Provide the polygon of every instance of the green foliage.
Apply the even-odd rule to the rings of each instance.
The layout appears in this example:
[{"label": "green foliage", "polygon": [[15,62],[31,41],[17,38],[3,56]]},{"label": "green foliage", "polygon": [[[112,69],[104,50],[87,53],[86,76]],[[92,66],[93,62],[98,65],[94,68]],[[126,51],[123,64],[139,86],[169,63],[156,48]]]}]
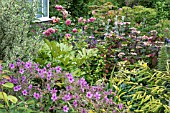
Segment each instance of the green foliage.
[{"label": "green foliage", "polygon": [[[0,103],[1,101],[0,107],[0,111],[5,110],[5,111],[9,111],[9,107],[10,108],[12,104],[9,103],[9,101],[10,101],[15,104],[16,102],[17,104],[18,100],[15,96],[11,95],[7,95],[6,92],[2,91],[5,90],[5,91],[13,88],[14,86],[14,84],[9,82],[8,82],[6,83],[1,86],[0,85],[1,90],[0,95]],[[0,77],[0,80],[5,77],[4,75],[1,79]]]},{"label": "green foliage", "polygon": [[36,35],[31,35],[31,30],[30,28],[31,24],[35,18],[35,13],[37,12],[33,12],[36,10],[33,5],[26,0],[5,0],[1,1],[0,2],[0,6],[1,10],[0,15],[0,52],[0,59],[1,59],[6,62],[7,61],[11,60],[12,61],[16,60],[17,58],[24,59],[22,60],[30,59],[37,54],[35,53],[40,46],[40,45],[37,38],[40,36]]},{"label": "green foliage", "polygon": [[100,18],[104,20],[104,19],[107,20],[115,17],[116,13],[116,11],[118,8],[118,7],[114,5],[114,4],[110,2],[105,2],[107,3],[104,3],[100,5],[93,5],[89,6],[89,8],[90,10],[95,12],[95,14],[93,14],[96,18]]},{"label": "green foliage", "polygon": [[56,13],[54,8],[56,4],[56,3],[65,7],[66,10],[70,13],[72,17],[83,17],[88,15],[88,8],[87,6],[88,0],[60,0],[57,2],[54,0],[50,0],[50,17],[56,15],[57,15],[57,11]]},{"label": "green foliage", "polygon": [[165,2],[156,2],[156,7],[155,7],[158,13],[158,14],[157,18],[160,19],[166,19],[168,17],[169,13],[169,12],[165,10],[166,8],[166,6]]},{"label": "green foliage", "polygon": [[80,69],[80,65],[81,67],[86,61],[87,60],[91,58],[91,57],[96,55],[97,51],[96,49],[88,49],[82,48],[79,50],[74,50],[72,45],[65,44],[63,43],[59,43],[55,41],[51,41],[51,42],[45,39],[46,44],[43,49],[39,51],[38,56],[35,60],[35,61],[44,66],[50,62],[52,66],[60,66],[64,69],[71,72],[76,70],[79,71],[78,68]]},{"label": "green foliage", "polygon": [[168,73],[149,69],[146,63],[142,62],[140,62],[134,65],[129,65],[129,63],[127,62],[119,62],[117,66],[118,72],[114,72],[113,76],[110,80],[110,84],[111,86],[113,85],[118,92],[117,93],[117,98],[118,100],[123,102],[128,107],[129,111],[138,112],[142,112],[161,113],[168,113],[170,109],[169,106],[170,92],[169,82],[170,84],[170,77]]},{"label": "green foliage", "polygon": [[145,18],[145,22],[148,22],[146,23],[151,25],[155,23],[152,23],[153,19],[154,21],[157,15],[156,11],[155,9],[147,8],[146,8],[142,6],[135,6],[134,8],[126,7],[121,8],[124,9],[120,12],[122,16],[123,15],[127,17],[126,18],[127,20],[125,21],[132,21],[130,22],[137,24],[135,23],[139,23],[140,24]]},{"label": "green foliage", "polygon": [[166,70],[168,59],[167,49],[166,46],[162,46],[160,50],[158,64],[158,69],[161,71],[166,71]]}]

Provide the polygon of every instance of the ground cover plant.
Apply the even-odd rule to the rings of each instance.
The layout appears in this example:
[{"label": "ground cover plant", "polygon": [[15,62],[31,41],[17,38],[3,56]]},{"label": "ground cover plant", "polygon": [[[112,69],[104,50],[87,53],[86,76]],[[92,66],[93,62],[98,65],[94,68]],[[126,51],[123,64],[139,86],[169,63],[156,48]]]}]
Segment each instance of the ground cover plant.
[{"label": "ground cover plant", "polygon": [[[168,2],[164,0],[146,1],[147,5],[140,0],[102,0],[98,1],[94,0],[59,0],[50,0],[50,13],[51,21],[44,23],[33,23],[35,10],[31,8],[30,3],[25,1],[19,2],[14,0],[11,2],[0,2],[0,6],[10,6],[8,7],[3,7],[1,12],[0,23],[2,26],[0,30],[2,42],[0,49],[0,112],[7,113],[32,113],[36,112],[43,113],[61,113],[65,112],[72,113],[158,113],[169,113],[170,109],[170,34],[170,30],[168,7]],[[7,14],[12,15],[7,19]],[[19,5],[25,3],[24,7]],[[17,17],[11,13],[18,14]],[[9,11],[8,8],[14,9]]]},{"label": "ground cover plant", "polygon": [[[117,112],[126,112],[122,103],[117,104],[113,101],[116,94],[112,89],[107,89],[103,83],[101,86],[97,85],[90,86],[84,78],[74,78],[71,73],[63,72],[61,66],[53,67],[49,64],[45,67],[41,69],[39,66],[39,64],[28,61],[29,62],[25,62],[18,60],[16,64],[10,63],[8,71],[6,71],[0,64],[1,76],[1,80],[0,82],[2,86],[1,87],[0,97],[1,101],[1,112],[53,112],[57,113],[66,112],[80,112],[84,113],[89,112]],[[12,103],[8,102],[11,101]]]}]

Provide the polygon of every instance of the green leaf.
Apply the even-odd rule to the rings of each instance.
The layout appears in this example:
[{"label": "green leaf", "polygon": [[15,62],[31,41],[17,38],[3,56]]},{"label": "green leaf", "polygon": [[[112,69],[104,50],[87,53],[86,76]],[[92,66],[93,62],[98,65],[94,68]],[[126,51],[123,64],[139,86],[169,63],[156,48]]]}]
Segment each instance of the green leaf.
[{"label": "green leaf", "polygon": [[29,100],[28,99],[27,104],[35,104],[35,101],[33,100]]},{"label": "green leaf", "polygon": [[9,95],[8,95],[7,99],[8,97],[8,101],[9,99],[12,103],[16,103],[18,100],[15,96]]},{"label": "green leaf", "polygon": [[5,104],[9,105],[7,97],[7,94],[4,92],[0,92],[0,99],[2,99],[7,103]]},{"label": "green leaf", "polygon": [[14,86],[14,84],[12,83],[7,83],[3,84],[3,86],[9,88],[13,88]]},{"label": "green leaf", "polygon": [[2,104],[0,104],[0,108],[4,108],[4,105]]}]

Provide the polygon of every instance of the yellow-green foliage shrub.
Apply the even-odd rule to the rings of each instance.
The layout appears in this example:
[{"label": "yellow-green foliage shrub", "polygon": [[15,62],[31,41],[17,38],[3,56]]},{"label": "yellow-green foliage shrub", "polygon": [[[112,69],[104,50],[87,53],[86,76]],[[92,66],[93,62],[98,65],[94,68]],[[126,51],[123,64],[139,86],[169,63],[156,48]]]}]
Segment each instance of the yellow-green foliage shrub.
[{"label": "yellow-green foliage shrub", "polygon": [[164,72],[156,70],[151,70],[147,65],[147,63],[141,62],[131,65],[127,62],[121,62],[117,64],[118,72],[114,72],[113,77],[114,78],[110,79],[111,86],[113,85],[118,92],[117,93],[117,98],[118,100],[123,102],[127,107],[130,113],[130,111],[132,111],[136,113],[138,112],[143,113],[169,113],[170,109],[169,105],[170,95],[170,78],[169,73],[168,71]]}]

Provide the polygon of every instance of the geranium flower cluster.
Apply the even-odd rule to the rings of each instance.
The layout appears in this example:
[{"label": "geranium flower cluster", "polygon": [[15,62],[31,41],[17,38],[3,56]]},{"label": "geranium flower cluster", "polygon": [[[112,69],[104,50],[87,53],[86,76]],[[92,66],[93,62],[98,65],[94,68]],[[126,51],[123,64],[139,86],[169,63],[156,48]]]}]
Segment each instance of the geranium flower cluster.
[{"label": "geranium flower cluster", "polygon": [[[7,82],[11,82],[15,85],[13,89],[13,95],[17,96],[21,96],[26,99],[24,100],[32,99],[38,103],[40,103],[40,111],[46,109],[48,110],[46,112],[52,111],[55,112],[62,110],[62,112],[77,112],[86,113],[92,110],[96,112],[114,112],[116,113],[125,111],[124,107],[122,103],[118,104],[116,104],[113,100],[116,95],[116,91],[112,91],[112,89],[107,89],[106,90],[104,82],[100,85],[92,86],[89,85],[84,78],[76,78],[70,73],[64,72],[60,66],[55,67],[51,67],[51,66],[50,62],[46,67],[40,68],[39,64],[28,61],[29,62],[23,62],[19,60],[14,64],[12,62],[9,66],[9,71],[13,74],[9,75],[10,79],[2,79],[0,83],[3,84]],[[59,85],[57,87],[57,84],[61,84]],[[2,69],[1,65],[0,69]]]}]

